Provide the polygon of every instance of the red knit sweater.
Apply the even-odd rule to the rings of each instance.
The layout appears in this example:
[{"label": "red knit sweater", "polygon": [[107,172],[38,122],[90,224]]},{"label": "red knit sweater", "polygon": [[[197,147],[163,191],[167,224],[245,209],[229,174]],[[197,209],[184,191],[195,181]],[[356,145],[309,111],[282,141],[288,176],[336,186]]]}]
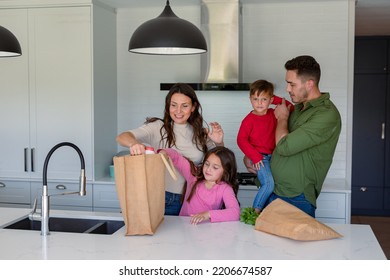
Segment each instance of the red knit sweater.
[{"label": "red knit sweater", "polygon": [[[274,115],[274,108],[268,108],[267,113],[261,116],[253,114],[252,111],[243,119],[237,137],[237,143],[240,149],[254,164],[260,162],[263,158],[262,153],[271,155],[275,147],[275,133],[277,121]],[[282,103],[282,98],[274,95],[272,104],[277,105]],[[286,100],[286,104],[287,106],[291,104],[290,111],[294,111],[294,106],[290,102]]]}]

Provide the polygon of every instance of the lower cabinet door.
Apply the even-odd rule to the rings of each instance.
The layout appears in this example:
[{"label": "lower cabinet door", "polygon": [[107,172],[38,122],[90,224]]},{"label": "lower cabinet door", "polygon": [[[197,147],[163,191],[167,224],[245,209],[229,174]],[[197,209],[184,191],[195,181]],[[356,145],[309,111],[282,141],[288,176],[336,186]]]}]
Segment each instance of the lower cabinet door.
[{"label": "lower cabinet door", "polygon": [[385,187],[384,192],[384,209],[386,209],[389,213],[390,209],[390,187]]},{"label": "lower cabinet door", "polygon": [[116,188],[114,184],[94,184],[93,191],[93,207],[94,211],[99,212],[120,212],[120,207],[119,200],[117,195]]},{"label": "lower cabinet door", "polygon": [[352,186],[352,192],[351,215],[383,215],[384,207],[384,187],[362,186]]},{"label": "lower cabinet door", "polygon": [[326,219],[346,219],[346,193],[339,193],[333,192],[335,193],[322,192],[318,198],[317,201],[316,217]]},{"label": "lower cabinet door", "polygon": [[30,182],[18,181],[0,180],[0,203],[5,205],[8,204],[12,205],[13,204],[24,206],[30,206]]}]

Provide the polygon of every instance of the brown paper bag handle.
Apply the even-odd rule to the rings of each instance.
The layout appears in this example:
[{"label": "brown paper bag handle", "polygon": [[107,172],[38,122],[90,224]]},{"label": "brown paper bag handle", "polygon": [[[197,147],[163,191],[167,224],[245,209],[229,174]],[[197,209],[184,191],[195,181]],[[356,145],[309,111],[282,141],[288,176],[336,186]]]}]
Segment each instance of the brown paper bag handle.
[{"label": "brown paper bag handle", "polygon": [[165,155],[161,153],[160,154],[162,159],[169,173],[174,180],[176,180],[178,179],[176,173],[175,169],[172,162],[170,158],[167,159]]}]

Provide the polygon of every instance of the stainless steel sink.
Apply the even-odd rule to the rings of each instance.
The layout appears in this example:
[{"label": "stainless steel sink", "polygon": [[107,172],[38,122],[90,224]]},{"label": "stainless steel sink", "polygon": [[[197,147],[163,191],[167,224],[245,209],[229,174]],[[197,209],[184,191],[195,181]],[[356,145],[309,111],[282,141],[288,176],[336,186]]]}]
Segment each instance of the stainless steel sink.
[{"label": "stainless steel sink", "polygon": [[[70,232],[74,233],[97,234],[103,234],[110,235],[112,234],[124,226],[124,222],[116,220],[87,219],[81,218],[50,217],[49,221],[49,225],[50,231],[55,232]],[[41,222],[35,220],[33,221],[28,218],[30,217],[25,217],[25,218],[18,220],[7,225],[1,228],[7,229],[24,230],[28,230],[41,231]]]}]

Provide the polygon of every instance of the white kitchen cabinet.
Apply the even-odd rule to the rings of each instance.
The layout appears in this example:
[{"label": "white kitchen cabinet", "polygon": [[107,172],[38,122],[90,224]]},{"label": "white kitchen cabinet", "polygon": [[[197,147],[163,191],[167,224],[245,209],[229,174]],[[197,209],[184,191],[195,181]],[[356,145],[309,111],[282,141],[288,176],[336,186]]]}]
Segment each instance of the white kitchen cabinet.
[{"label": "white kitchen cabinet", "polygon": [[329,223],[350,223],[350,193],[342,192],[335,192],[324,190],[320,195],[317,201],[316,217],[319,221]]},{"label": "white kitchen cabinet", "polygon": [[118,212],[118,214],[121,210],[118,197],[117,195],[116,188],[115,184],[101,183],[95,183],[93,187],[93,210],[99,212]]},{"label": "white kitchen cabinet", "polygon": [[27,10],[21,9],[0,9],[0,25],[10,30],[19,40],[22,50],[22,56],[18,57],[0,58],[0,83],[1,87],[0,94],[0,129],[1,133],[0,158],[0,181],[6,177],[15,178],[22,178],[29,176],[27,172],[29,163],[25,157],[29,156],[30,139],[29,134],[30,111],[29,88],[29,71],[28,67],[29,63],[28,32],[28,21]]},{"label": "white kitchen cabinet", "polygon": [[[92,177],[92,102],[91,31],[90,11],[88,7],[58,8],[10,9],[0,10],[0,25],[9,27],[21,41],[23,54],[20,58],[8,59],[5,64],[0,61],[0,83],[2,87],[0,98],[6,105],[5,110],[2,114],[1,131],[7,136],[0,149],[3,155],[0,160],[0,176],[12,178],[41,178],[43,166],[46,155],[53,146],[62,141],[69,141],[79,146],[85,156],[87,174]],[[54,178],[71,179],[77,178],[78,171],[74,166],[81,165],[78,156],[64,147],[53,155],[49,165],[49,176]],[[15,29],[5,21],[19,21]],[[14,16],[11,20],[9,14]],[[20,29],[21,33],[16,32]]]},{"label": "white kitchen cabinet", "polygon": [[7,206],[18,207],[16,206],[23,207],[30,207],[30,182],[22,181],[14,181],[4,180],[0,179],[0,206]]},{"label": "white kitchen cabinet", "polygon": [[[79,183],[63,183],[59,181],[48,181],[48,193],[50,197],[50,209],[76,210],[87,211],[92,211],[93,190],[91,184],[87,184],[86,189],[86,196],[80,196],[77,194],[65,195],[61,195],[64,193],[75,192],[79,191]],[[37,206],[39,210],[41,206],[42,184],[35,182],[31,184],[31,205],[33,205],[36,198],[37,198]]]},{"label": "white kitchen cabinet", "polygon": [[[325,223],[336,223],[345,224],[350,223],[351,207],[351,191],[349,187],[347,187],[344,180],[334,180],[330,179],[325,182],[321,193],[317,200],[316,219]],[[253,200],[257,192],[257,187],[252,185],[241,185],[239,189],[238,196],[241,208],[252,206]]]},{"label": "white kitchen cabinet", "polygon": [[[6,27],[16,35],[22,47],[22,57],[0,59],[0,83],[2,88],[0,92],[1,108],[0,112],[2,139],[0,165],[0,179],[35,181],[41,180],[44,161],[50,149],[60,142],[72,142],[81,149],[85,160],[87,181],[91,182],[96,178],[108,176],[108,168],[117,149],[115,138],[117,133],[116,92],[116,19],[115,10],[97,1],[88,0],[68,1],[21,1],[17,0],[0,3],[0,25]],[[68,183],[78,178],[80,173],[80,161],[76,151],[65,145],[52,154],[48,167],[48,179]]]}]

